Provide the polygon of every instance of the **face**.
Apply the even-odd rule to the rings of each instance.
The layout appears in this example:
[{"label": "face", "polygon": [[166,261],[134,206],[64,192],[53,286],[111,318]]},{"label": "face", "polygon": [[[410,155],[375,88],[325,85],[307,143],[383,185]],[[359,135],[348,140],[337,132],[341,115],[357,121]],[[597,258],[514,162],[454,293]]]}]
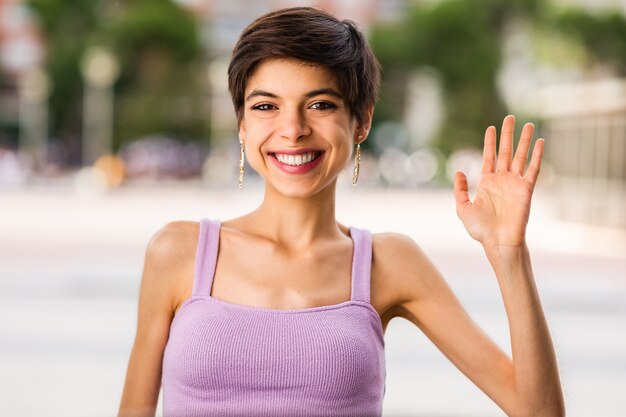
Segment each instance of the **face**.
[{"label": "face", "polygon": [[335,80],[325,68],[311,66],[295,60],[275,59],[266,61],[259,65],[247,82],[244,97],[244,111],[239,134],[244,143],[248,162],[265,180],[267,186],[289,197],[304,197],[313,195],[335,184],[337,176],[350,159],[354,143],[361,141],[367,136],[366,126],[358,126],[347,105],[342,98]]}]

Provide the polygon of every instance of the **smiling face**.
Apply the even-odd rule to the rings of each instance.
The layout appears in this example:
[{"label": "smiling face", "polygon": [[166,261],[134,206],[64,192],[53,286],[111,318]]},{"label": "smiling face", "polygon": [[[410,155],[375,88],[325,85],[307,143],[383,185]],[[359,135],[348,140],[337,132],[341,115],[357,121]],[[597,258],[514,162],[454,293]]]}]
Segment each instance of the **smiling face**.
[{"label": "smiling face", "polygon": [[248,162],[265,180],[267,186],[289,197],[304,197],[316,194],[335,182],[339,173],[347,164],[351,156],[353,144],[366,137],[371,111],[367,126],[358,126],[356,120],[342,98],[335,80],[326,69],[294,60],[273,59],[261,63],[249,79],[246,86],[243,118],[240,124],[240,137],[244,141]]}]

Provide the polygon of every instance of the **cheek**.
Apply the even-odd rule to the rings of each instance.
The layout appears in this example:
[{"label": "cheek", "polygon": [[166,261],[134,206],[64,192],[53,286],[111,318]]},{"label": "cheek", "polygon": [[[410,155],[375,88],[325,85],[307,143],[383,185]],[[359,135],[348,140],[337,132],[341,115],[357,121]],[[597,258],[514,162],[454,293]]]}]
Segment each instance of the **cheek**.
[{"label": "cheek", "polygon": [[337,132],[339,132],[337,136],[337,141],[336,146],[342,156],[347,160],[350,158],[354,146],[353,139],[353,130],[349,128],[346,129],[346,125],[341,125],[343,126],[338,126]]},{"label": "cheek", "polygon": [[350,143],[346,145],[345,156],[344,164],[344,168],[348,165],[349,165],[351,159],[353,155],[353,149],[352,142],[350,142]]},{"label": "cheek", "polygon": [[352,155],[352,141],[347,139],[346,135],[342,135],[337,137],[335,143],[332,144],[333,149],[331,162],[332,161],[330,168],[339,171],[345,169],[348,165],[351,159]]},{"label": "cheek", "polygon": [[249,121],[244,123],[245,132],[245,141],[244,143],[245,157],[248,163],[254,170],[258,171],[258,167],[264,163],[263,160],[265,156],[263,152],[263,146],[267,140],[271,136],[268,132],[270,131],[265,123],[257,121]]},{"label": "cheek", "polygon": [[269,132],[271,132],[273,124],[272,120],[255,117],[257,118],[253,118],[245,119],[242,123],[246,132],[246,138],[250,137],[251,139],[261,137],[267,136]]},{"label": "cheek", "polygon": [[242,122],[243,128],[245,131],[245,139],[247,143],[246,146],[250,145],[250,147],[255,146],[255,147],[267,137],[268,128],[267,123],[262,120],[251,118],[253,119],[246,119]]}]

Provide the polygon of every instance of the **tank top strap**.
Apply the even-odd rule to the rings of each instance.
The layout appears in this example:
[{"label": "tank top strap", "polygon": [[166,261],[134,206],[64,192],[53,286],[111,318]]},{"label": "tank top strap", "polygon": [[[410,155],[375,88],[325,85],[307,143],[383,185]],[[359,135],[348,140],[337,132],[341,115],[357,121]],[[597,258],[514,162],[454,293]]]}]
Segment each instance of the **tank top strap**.
[{"label": "tank top strap", "polygon": [[350,227],[350,234],[353,240],[352,278],[352,291],[351,300],[354,301],[370,302],[370,279],[372,255],[372,240],[371,233],[367,230]]},{"label": "tank top strap", "polygon": [[197,250],[196,251],[194,277],[192,296],[210,296],[216,266],[219,244],[219,238],[221,225],[220,221],[205,219],[201,219]]}]

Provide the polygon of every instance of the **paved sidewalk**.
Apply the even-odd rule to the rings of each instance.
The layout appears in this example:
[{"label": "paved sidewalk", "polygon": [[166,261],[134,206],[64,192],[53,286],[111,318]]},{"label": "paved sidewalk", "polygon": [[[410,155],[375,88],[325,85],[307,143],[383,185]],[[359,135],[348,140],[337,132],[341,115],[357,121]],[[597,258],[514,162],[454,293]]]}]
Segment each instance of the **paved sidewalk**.
[{"label": "paved sidewalk", "polygon": [[[26,189],[0,189],[0,370],[0,415],[20,417],[106,417],[116,413],[135,326],[137,293],[145,246],[152,233],[172,219],[229,218],[256,207],[263,194],[250,183],[243,191],[204,188],[199,182],[126,187],[104,196],[76,194],[70,181],[40,185]],[[537,194],[527,234],[538,285],[557,348],[570,417],[622,417],[621,397],[626,390],[626,251],[626,232],[558,222],[554,217],[548,195]],[[340,186],[336,217],[345,224],[367,227],[374,231],[394,231],[408,234],[419,243],[448,280],[469,312],[493,339],[505,349],[509,350],[507,325],[497,283],[479,246],[470,239],[454,213],[451,191],[396,191]],[[501,416],[505,415],[459,373],[411,323],[399,319],[392,321],[386,333],[387,379],[385,416],[475,417]]]}]

